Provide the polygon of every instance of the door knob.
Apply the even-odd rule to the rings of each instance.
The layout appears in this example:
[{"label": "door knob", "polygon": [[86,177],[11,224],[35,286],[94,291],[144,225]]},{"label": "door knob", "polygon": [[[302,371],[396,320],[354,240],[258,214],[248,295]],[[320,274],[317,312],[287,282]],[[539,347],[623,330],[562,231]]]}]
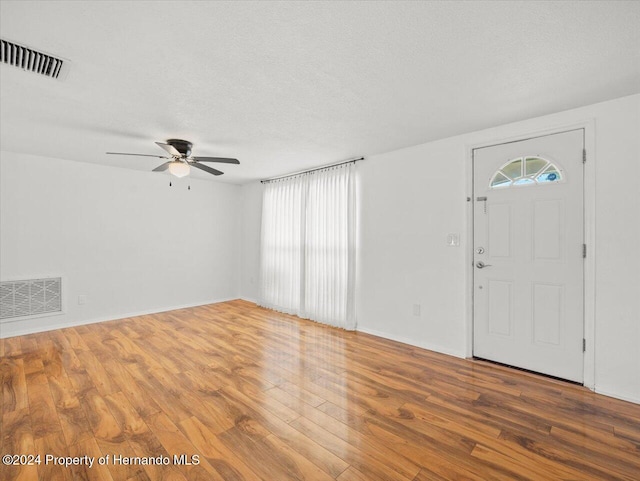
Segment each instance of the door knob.
[{"label": "door knob", "polygon": [[487,267],[490,267],[491,265],[486,264],[482,261],[478,261],[476,264],[476,267],[480,269]]}]

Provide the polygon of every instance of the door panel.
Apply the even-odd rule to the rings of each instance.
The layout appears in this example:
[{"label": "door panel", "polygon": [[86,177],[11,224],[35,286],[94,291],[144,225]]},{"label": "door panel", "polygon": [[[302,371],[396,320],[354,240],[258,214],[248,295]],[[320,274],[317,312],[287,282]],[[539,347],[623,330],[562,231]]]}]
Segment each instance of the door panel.
[{"label": "door panel", "polygon": [[559,261],[563,259],[564,231],[564,201],[561,199],[534,201],[533,206],[533,259],[538,261],[547,260],[554,260]]},{"label": "door panel", "polygon": [[564,298],[562,286],[537,283],[533,285],[533,338],[536,343],[552,344],[558,346],[560,343],[563,314]]},{"label": "door panel", "polygon": [[474,150],[474,333],[473,348],[475,356],[579,382],[583,381],[583,260],[582,256],[583,232],[583,129],[482,148]]},{"label": "door panel", "polygon": [[512,335],[512,282],[491,280],[488,283],[488,292],[489,300],[488,307],[489,333],[509,337]]}]

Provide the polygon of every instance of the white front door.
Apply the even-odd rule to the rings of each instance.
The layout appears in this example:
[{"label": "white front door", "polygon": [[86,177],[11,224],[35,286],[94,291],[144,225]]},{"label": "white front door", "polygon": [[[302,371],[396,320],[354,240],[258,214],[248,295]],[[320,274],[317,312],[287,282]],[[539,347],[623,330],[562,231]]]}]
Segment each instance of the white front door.
[{"label": "white front door", "polygon": [[583,379],[583,192],[583,129],[475,149],[473,153],[474,185],[474,311],[473,352],[474,356],[582,383]]}]

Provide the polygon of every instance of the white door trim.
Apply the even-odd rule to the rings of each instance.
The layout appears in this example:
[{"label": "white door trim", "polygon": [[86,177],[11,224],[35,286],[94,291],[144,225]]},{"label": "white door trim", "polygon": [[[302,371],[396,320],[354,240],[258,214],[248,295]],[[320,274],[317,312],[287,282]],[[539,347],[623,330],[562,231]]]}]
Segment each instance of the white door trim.
[{"label": "white door trim", "polygon": [[595,390],[595,276],[596,231],[595,202],[595,180],[595,119],[588,119],[583,121],[569,124],[559,124],[547,129],[524,131],[518,128],[511,136],[495,137],[482,142],[466,144],[467,208],[467,230],[465,256],[466,266],[466,355],[469,359],[473,354],[473,295],[474,291],[473,276],[473,228],[474,224],[473,211],[473,153],[474,149],[534,138],[584,128],[584,142],[587,158],[584,171],[584,236],[587,247],[587,255],[584,266],[584,333],[586,344],[586,350],[584,354],[584,387]]}]

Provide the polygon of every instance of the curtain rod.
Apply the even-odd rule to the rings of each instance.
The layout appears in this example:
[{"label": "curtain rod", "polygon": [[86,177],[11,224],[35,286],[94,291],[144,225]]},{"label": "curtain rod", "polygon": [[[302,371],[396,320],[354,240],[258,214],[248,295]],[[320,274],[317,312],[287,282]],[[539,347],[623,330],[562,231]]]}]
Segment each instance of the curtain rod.
[{"label": "curtain rod", "polygon": [[260,180],[261,183],[266,183],[287,178],[292,177],[299,175],[311,173],[317,171],[326,169],[350,163],[354,163],[361,160],[365,160],[363,156],[358,158],[352,159],[331,164],[316,168],[303,171],[296,172],[276,177]]}]

